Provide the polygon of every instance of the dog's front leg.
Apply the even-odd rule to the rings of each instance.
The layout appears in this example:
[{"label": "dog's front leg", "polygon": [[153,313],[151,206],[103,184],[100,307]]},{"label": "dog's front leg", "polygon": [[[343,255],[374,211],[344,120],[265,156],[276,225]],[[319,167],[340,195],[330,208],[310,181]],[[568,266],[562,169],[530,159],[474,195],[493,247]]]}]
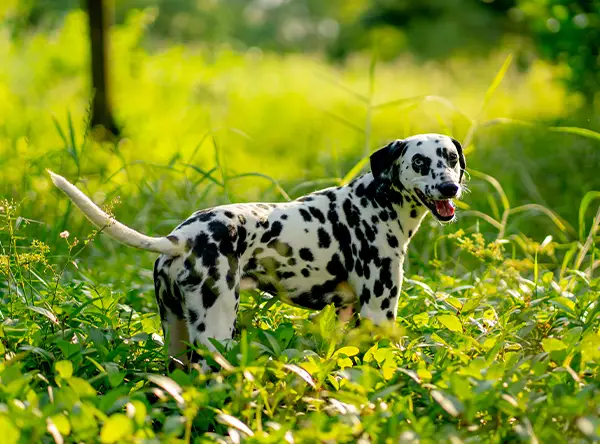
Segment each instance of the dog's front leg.
[{"label": "dog's front leg", "polygon": [[365,285],[360,295],[360,314],[361,318],[370,319],[373,323],[377,325],[387,321],[396,321],[398,302],[401,289],[402,275],[402,269],[398,267],[397,271],[388,271],[390,267],[386,267],[381,274],[372,281]]}]

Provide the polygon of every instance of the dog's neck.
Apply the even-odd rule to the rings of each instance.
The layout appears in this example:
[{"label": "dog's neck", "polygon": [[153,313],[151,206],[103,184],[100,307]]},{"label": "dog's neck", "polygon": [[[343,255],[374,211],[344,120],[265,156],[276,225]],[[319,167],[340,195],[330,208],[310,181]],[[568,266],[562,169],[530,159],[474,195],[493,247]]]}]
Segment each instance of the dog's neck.
[{"label": "dog's neck", "polygon": [[[377,207],[373,211],[380,219],[380,223],[384,223],[388,225],[394,234],[400,239],[400,247],[404,250],[417,231],[423,219],[428,212],[427,208],[423,205],[415,194],[400,184],[385,184],[379,183],[373,176],[371,172],[358,177],[349,185],[356,196],[360,198],[365,197],[371,201],[376,203]],[[382,220],[381,215],[384,211],[388,217]]]}]

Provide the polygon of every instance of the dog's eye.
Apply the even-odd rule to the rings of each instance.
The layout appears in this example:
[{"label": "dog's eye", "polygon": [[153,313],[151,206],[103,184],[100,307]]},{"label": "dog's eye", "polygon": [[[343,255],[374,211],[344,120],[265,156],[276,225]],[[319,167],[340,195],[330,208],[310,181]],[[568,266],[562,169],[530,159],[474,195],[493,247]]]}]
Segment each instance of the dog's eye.
[{"label": "dog's eye", "polygon": [[413,165],[414,165],[418,167],[422,166],[424,162],[423,161],[422,159],[416,159],[413,161]]},{"label": "dog's eye", "polygon": [[456,164],[456,163],[458,159],[458,155],[455,153],[450,153],[449,158],[449,160],[452,165]]}]

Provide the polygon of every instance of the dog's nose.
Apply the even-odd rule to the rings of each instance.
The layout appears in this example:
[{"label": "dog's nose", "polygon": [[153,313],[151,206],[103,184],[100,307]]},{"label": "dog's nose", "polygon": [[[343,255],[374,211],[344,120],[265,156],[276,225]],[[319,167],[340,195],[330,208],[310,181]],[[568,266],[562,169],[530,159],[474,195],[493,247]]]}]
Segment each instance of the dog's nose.
[{"label": "dog's nose", "polygon": [[452,182],[446,182],[439,185],[438,189],[441,195],[446,198],[450,198],[455,197],[457,193],[459,188],[458,185]]}]

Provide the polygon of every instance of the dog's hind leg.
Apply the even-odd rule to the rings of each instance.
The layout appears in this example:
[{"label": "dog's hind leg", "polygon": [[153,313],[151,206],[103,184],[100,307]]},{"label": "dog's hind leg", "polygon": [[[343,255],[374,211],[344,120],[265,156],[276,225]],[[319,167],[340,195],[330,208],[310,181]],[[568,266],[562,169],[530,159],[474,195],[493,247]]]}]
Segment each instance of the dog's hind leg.
[{"label": "dog's hind leg", "polygon": [[[190,343],[196,346],[205,346],[211,351],[216,351],[209,339],[215,339],[219,341],[226,341],[233,338],[239,304],[240,284],[240,274],[236,263],[234,269],[223,270],[215,275],[205,277],[199,285],[185,288],[184,293],[187,325]],[[192,353],[191,361],[201,363],[205,370],[207,367],[202,359],[196,353]],[[226,260],[222,261],[227,264]]]},{"label": "dog's hind leg", "polygon": [[185,320],[183,306],[183,302],[179,288],[169,277],[169,270],[172,260],[167,256],[160,256],[155,263],[154,270],[154,276],[155,292],[165,341],[167,342],[169,361],[168,368],[173,371],[175,367],[186,368],[188,363],[187,350],[187,344],[189,340],[188,332]]}]

